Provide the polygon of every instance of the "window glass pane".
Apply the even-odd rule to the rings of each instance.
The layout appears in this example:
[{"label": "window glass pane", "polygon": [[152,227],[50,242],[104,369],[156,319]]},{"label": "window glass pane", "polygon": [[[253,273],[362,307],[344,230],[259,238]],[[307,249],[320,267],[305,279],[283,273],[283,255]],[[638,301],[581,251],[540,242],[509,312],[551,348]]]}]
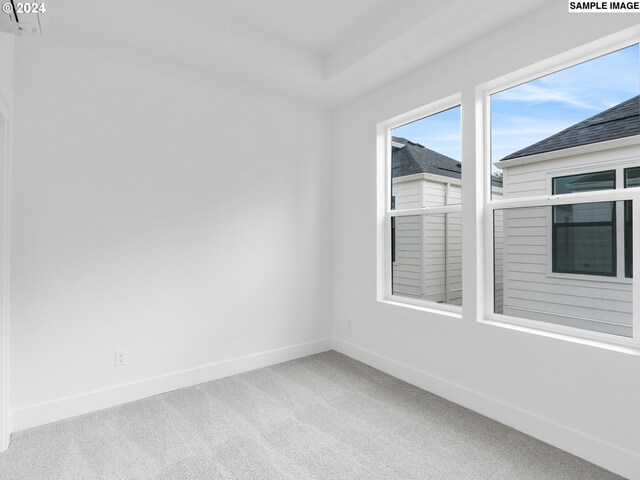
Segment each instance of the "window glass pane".
[{"label": "window glass pane", "polygon": [[418,120],[392,130],[392,166],[391,185],[393,201],[390,209],[406,209],[461,204],[462,165],[460,161],[461,140],[460,133],[460,106]]},{"label": "window glass pane", "polygon": [[611,171],[596,172],[584,174],[559,177],[553,178],[553,194],[565,194],[599,190],[615,189],[615,170],[609,170]]},{"label": "window glass pane", "polygon": [[[613,281],[605,276],[594,276],[550,275],[549,268],[551,249],[549,244],[552,240],[549,229],[558,229],[556,238],[557,262],[565,268],[585,268],[585,263],[591,271],[611,269],[609,252],[616,247],[612,244],[611,228],[603,225],[556,227],[549,221],[552,215],[552,207],[527,207],[496,211],[494,217],[494,312],[505,315],[628,337],[632,337],[633,285],[628,282]],[[614,209],[609,206],[606,210],[613,214]],[[595,204],[594,210],[602,208]]]},{"label": "window glass pane", "polygon": [[614,202],[600,202],[596,203],[586,203],[571,205],[563,205],[554,207],[554,223],[559,224],[569,224],[603,222],[611,223],[614,219]]},{"label": "window glass pane", "polygon": [[430,301],[455,305],[462,305],[462,229],[460,213],[441,214],[394,217],[395,228],[391,235],[396,235],[391,243],[396,247],[392,267],[392,294],[419,298]]},{"label": "window glass pane", "polygon": [[554,272],[611,276],[615,276],[615,238],[611,226],[579,226],[563,227],[557,226],[554,233],[555,237],[554,254]]},{"label": "window glass pane", "polygon": [[[567,205],[553,207],[553,272],[611,276],[616,276],[616,250],[615,205],[613,201],[594,203]],[[553,178],[553,193],[562,194],[615,188],[615,170]]]},{"label": "window glass pane", "polygon": [[[611,53],[530,81],[491,95],[490,103],[491,121],[491,165],[494,177],[504,177],[506,197],[529,196],[548,193],[545,185],[536,174],[537,169],[563,168],[584,165],[580,155],[533,163],[528,161],[532,156],[640,134],[639,108],[640,82],[640,47],[636,44]],[[558,193],[571,193],[582,185],[578,183],[571,185],[559,185]],[[602,184],[590,190],[612,188],[606,185],[606,180],[601,180]],[[508,160],[519,159],[519,165],[509,165]],[[522,162],[532,168],[522,168]]]},{"label": "window glass pane", "polygon": [[635,187],[640,186],[640,167],[629,168],[625,169],[625,187]]},{"label": "window glass pane", "polygon": [[553,206],[552,251],[553,272],[611,276],[616,276],[616,248],[615,205],[614,201],[571,205]]}]

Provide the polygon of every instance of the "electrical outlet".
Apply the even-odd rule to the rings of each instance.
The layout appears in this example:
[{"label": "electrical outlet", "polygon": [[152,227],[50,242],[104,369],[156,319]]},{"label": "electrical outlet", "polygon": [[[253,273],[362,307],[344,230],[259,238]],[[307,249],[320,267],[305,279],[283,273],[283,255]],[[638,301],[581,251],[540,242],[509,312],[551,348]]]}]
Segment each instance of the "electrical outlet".
[{"label": "electrical outlet", "polygon": [[119,349],[115,351],[115,366],[117,367],[124,366],[127,364],[128,358],[128,354],[126,349]]}]

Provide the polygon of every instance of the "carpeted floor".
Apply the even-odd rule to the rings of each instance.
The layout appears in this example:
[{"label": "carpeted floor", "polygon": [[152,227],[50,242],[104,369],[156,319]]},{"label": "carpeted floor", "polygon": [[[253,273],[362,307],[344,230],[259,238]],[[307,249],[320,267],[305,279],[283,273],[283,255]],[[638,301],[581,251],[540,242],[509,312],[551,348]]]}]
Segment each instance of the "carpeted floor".
[{"label": "carpeted floor", "polygon": [[621,478],[578,458],[337,353],[329,352],[212,382],[14,434],[9,451],[0,454],[0,478],[9,480],[132,479],[174,480],[247,479],[338,480],[375,479],[466,480],[591,479],[604,480]]}]

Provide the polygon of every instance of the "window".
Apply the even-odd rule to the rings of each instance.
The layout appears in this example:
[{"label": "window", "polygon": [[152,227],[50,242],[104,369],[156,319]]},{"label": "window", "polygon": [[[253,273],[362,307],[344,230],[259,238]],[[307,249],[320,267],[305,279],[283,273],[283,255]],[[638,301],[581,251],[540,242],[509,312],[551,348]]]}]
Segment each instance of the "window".
[{"label": "window", "polygon": [[[569,205],[553,208],[553,272],[613,276],[623,275],[627,278],[633,278],[632,268],[633,254],[632,243],[633,239],[632,204],[629,200],[623,203],[624,213],[624,225],[617,226],[616,202],[609,202],[595,205],[589,212],[584,207]],[[562,194],[589,191],[612,189],[616,188],[616,170],[554,178],[552,189],[554,194]],[[640,167],[628,167],[623,169],[624,188],[640,186]],[[623,235],[624,248],[617,251],[617,237]],[[624,265],[624,272],[616,272],[618,263],[617,256],[623,257],[620,263]],[[589,236],[592,240],[589,244],[580,244],[577,239]],[[590,235],[580,234],[580,228],[593,231]]]},{"label": "window", "polygon": [[[640,51],[636,34],[628,32],[626,45],[612,37],[475,87],[477,96],[459,94],[378,124],[378,159],[378,193],[378,300],[415,305],[440,313],[452,312],[461,317],[463,271],[470,279],[463,297],[472,299],[466,308],[477,321],[594,344],[640,349],[640,288],[634,288],[633,254],[640,214],[634,203],[640,201],[640,161]],[[462,171],[466,161],[478,160],[466,168],[469,185],[479,186],[479,177],[484,177],[484,192],[471,188],[462,204]],[[462,265],[462,250],[477,263]],[[485,225],[478,225],[479,212],[484,212]],[[460,115],[466,128],[460,133]],[[459,155],[463,144],[467,156]],[[573,65],[566,60],[575,54]],[[589,48],[593,57],[585,58]]]},{"label": "window", "polygon": [[[552,243],[552,272],[612,276],[616,276],[616,214],[614,201],[602,203],[554,206],[553,210]],[[615,188],[615,170],[553,178],[553,194],[563,194],[610,189]]]},{"label": "window", "polygon": [[[510,88],[496,88],[488,93],[491,184],[498,177],[504,181],[500,196],[489,187],[488,226],[493,263],[490,319],[545,330],[622,343],[634,337],[635,309],[633,278],[633,202],[640,198],[631,187],[640,186],[640,64],[638,43],[526,82],[511,80]],[[616,77],[616,82],[602,82],[603,76]]]},{"label": "window", "polygon": [[462,164],[460,160],[460,107],[452,101],[425,108],[425,114],[411,115],[383,127],[387,141],[387,168],[385,180],[389,194],[385,216],[390,240],[387,244],[388,264],[384,267],[388,272],[387,284],[385,288],[387,297],[409,303],[431,306],[450,311],[458,311],[462,303],[462,227],[461,216]]}]

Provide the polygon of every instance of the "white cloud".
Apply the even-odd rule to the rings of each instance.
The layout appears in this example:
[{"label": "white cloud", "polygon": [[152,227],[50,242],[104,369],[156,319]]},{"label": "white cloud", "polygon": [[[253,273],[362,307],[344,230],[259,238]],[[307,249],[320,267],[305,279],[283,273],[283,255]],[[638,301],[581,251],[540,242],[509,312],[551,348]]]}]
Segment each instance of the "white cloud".
[{"label": "white cloud", "polygon": [[640,65],[638,61],[638,46],[633,46],[557,72],[498,93],[492,97],[498,102],[513,102],[514,108],[519,103],[521,108],[531,104],[537,106],[546,103],[557,106],[585,110],[595,113],[606,109],[640,93]]},{"label": "white cloud", "polygon": [[529,146],[557,133],[576,123],[573,119],[568,118],[560,119],[555,119],[551,121],[545,119],[514,115],[508,115],[501,118],[500,126],[492,129],[492,161],[496,161],[510,154]]},{"label": "white cloud", "polygon": [[494,125],[491,132],[493,137],[505,137],[512,136],[517,137],[525,135],[538,137],[541,139],[554,134],[576,123],[574,119],[569,118],[548,120],[540,118],[512,115],[506,115],[501,117],[499,125]]},{"label": "white cloud", "polygon": [[576,108],[592,110],[598,110],[600,106],[585,98],[582,98],[571,91],[551,86],[547,86],[540,84],[523,84],[523,85],[507,90],[496,95],[496,100],[524,103],[534,103],[538,104],[548,102],[555,102],[567,105]]}]

